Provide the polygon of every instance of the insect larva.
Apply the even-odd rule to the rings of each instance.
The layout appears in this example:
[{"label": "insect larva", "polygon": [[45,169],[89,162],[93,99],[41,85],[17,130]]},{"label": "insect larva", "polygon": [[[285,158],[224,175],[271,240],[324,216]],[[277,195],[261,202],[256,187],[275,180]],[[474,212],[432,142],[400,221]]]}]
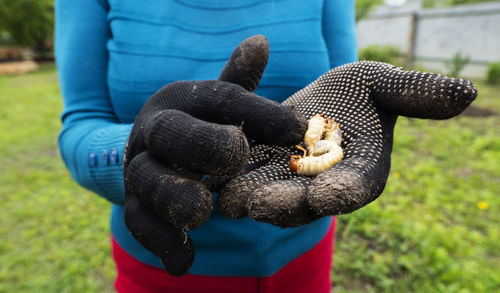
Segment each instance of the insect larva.
[{"label": "insect larva", "polygon": [[304,142],[306,146],[316,141],[318,141],[322,138],[325,126],[325,119],[319,114],[315,114],[308,122],[308,128],[305,134],[304,138]]},{"label": "insect larva", "polygon": [[304,144],[308,150],[298,145],[297,148],[303,151],[303,155],[292,155],[290,161],[290,168],[298,174],[301,175],[314,176],[336,164],[343,158],[343,151],[340,146],[341,142],[341,134],[338,123],[336,123],[332,120],[323,118],[322,115],[314,115],[309,121],[307,130],[304,139]]},{"label": "insect larva", "polygon": [[324,140],[329,141],[331,141],[335,143],[339,146],[341,145],[342,137],[341,132],[339,128],[339,124],[338,123],[334,123],[334,121],[328,119],[327,126],[325,129],[324,136]]},{"label": "insect larva", "polygon": [[320,156],[331,151],[331,149],[335,146],[339,146],[334,143],[335,142],[324,140],[320,140],[315,142],[314,142],[307,147],[307,153],[309,153],[311,157],[312,156]]},{"label": "insect larva", "polygon": [[322,155],[318,156],[310,155],[312,156],[301,156],[297,155],[291,157],[290,164],[290,168],[296,172],[300,175],[312,176],[316,175],[329,168],[340,161],[343,157],[343,152],[341,147],[335,144],[331,144],[332,148],[326,153]]}]

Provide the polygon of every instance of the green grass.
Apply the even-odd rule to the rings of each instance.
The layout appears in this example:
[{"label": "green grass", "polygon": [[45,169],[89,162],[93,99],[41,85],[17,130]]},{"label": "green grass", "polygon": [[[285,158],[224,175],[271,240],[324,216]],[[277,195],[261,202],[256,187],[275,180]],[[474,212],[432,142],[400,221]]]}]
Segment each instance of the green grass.
[{"label": "green grass", "polygon": [[[332,275],[337,292],[491,292],[500,287],[500,275],[497,271],[500,263],[500,197],[500,115],[480,118],[462,116],[446,121],[429,121],[400,118],[396,128],[392,168],[386,189],[378,200],[357,212],[339,217],[336,248]],[[112,284],[115,273],[110,254],[108,219],[109,206],[107,202],[77,186],[70,177],[57,152],[56,138],[60,127],[59,117],[62,107],[55,69],[49,65],[34,73],[21,76],[0,77],[0,238],[0,292],[113,292]],[[493,87],[482,83],[478,85],[480,96],[474,105],[500,113],[499,86]],[[485,210],[477,207],[480,202],[488,203]]]},{"label": "green grass", "polygon": [[65,168],[58,153],[56,141],[60,126],[59,117],[62,107],[56,72],[53,66],[43,66],[38,72],[21,76],[0,77],[0,199],[1,203],[0,224],[0,292],[112,292],[112,281],[115,274],[110,254],[108,219],[109,203],[77,186],[72,180]]},{"label": "green grass", "polygon": [[[500,235],[499,230],[500,214],[500,101],[498,94],[500,86],[493,87],[478,83],[479,97],[472,105],[496,111],[498,115],[487,117],[468,117],[463,115],[447,121],[436,121],[399,118],[396,128],[391,173],[385,190],[378,200],[357,212],[340,217],[334,267],[332,275],[339,292],[493,292],[500,287]],[[480,201],[486,203],[489,208],[479,209]]]}]

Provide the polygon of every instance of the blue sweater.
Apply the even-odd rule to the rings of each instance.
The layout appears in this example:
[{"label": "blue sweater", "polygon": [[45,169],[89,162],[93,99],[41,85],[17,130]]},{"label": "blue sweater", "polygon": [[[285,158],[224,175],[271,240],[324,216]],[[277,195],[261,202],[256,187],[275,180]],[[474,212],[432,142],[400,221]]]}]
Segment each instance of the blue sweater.
[{"label": "blue sweater", "polygon": [[[333,67],[356,60],[356,44],[353,0],[216,0],[158,0],[136,1],[110,0],[56,0],[56,57],[64,104],[59,145],[64,162],[74,179],[82,186],[111,201],[111,232],[120,246],[137,259],[153,266],[162,267],[160,261],[131,237],[124,225],[123,216],[124,190],[123,185],[122,152],[136,116],[148,98],[165,84],[180,80],[196,80],[213,79],[217,77],[234,47],[245,38],[257,34],[264,34],[270,42],[269,63],[256,93],[280,102]],[[210,220],[199,229],[190,232],[196,248],[195,260],[189,273],[205,275],[236,276],[269,276],[319,242],[329,228],[330,218],[323,218],[311,224],[291,229],[283,229],[248,219],[228,220],[215,209]]]}]

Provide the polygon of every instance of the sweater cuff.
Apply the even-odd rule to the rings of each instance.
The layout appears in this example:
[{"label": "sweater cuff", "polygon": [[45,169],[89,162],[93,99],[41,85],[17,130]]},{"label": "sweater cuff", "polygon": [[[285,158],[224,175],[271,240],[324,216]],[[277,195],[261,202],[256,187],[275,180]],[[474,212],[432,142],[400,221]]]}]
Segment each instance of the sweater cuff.
[{"label": "sweater cuff", "polygon": [[132,128],[133,124],[118,124],[100,129],[94,133],[88,146],[86,160],[87,158],[88,174],[93,186],[92,190],[104,197],[113,203],[124,205],[123,154],[125,145]]}]

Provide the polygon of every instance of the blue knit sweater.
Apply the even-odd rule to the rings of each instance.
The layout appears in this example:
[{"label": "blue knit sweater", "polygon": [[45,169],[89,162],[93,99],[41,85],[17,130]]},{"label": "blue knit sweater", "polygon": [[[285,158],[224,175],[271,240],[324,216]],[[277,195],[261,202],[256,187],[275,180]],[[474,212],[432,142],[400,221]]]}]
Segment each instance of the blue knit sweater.
[{"label": "blue knit sweater", "polygon": [[[277,101],[282,101],[333,67],[356,60],[356,45],[353,0],[213,0],[153,0],[141,1],[105,0],[56,0],[56,57],[64,103],[62,118],[63,127],[59,137],[60,152],[72,176],[79,184],[112,202],[111,231],[119,245],[140,261],[162,268],[160,261],[131,237],[123,224],[123,210],[124,194],[122,168],[123,149],[136,115],[149,97],[164,85],[179,80],[200,80],[216,78],[234,47],[245,38],[257,34],[264,34],[270,42],[269,63],[256,93]],[[205,275],[234,276],[269,276],[319,242],[329,228],[330,218],[324,218],[308,225],[291,229],[283,229],[248,219],[228,220],[215,209],[210,220],[199,229],[190,232],[196,248],[195,260],[189,273]]]}]

